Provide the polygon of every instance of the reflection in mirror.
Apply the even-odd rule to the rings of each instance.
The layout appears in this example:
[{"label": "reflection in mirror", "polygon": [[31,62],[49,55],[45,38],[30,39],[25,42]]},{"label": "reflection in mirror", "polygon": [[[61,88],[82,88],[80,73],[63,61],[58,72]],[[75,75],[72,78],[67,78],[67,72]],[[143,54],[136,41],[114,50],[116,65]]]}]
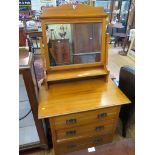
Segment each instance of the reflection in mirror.
[{"label": "reflection in mirror", "polygon": [[46,24],[46,33],[48,49],[50,64],[52,66],[68,65],[79,64],[91,63],[100,62],[101,44],[101,32],[102,24],[100,23],[86,23],[82,24]]}]

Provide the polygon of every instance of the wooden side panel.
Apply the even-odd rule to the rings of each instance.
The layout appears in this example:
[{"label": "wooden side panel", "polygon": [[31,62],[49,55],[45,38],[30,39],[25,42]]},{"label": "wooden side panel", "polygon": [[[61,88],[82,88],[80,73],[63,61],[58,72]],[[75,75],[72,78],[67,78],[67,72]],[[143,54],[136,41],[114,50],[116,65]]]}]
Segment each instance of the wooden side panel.
[{"label": "wooden side panel", "polygon": [[56,139],[57,141],[55,128],[55,123],[53,119],[54,118],[49,118],[50,126],[51,131],[52,135],[53,148],[54,148],[55,155],[57,155],[57,150]]},{"label": "wooden side panel", "polygon": [[49,56],[48,51],[48,47],[46,33],[46,23],[42,21],[41,24],[42,27],[43,39],[44,48],[45,52],[44,50],[46,61],[46,65],[47,71],[50,67]]},{"label": "wooden side panel", "polygon": [[45,61],[45,53],[43,52],[45,52],[43,48],[43,43],[42,45],[43,41],[41,37],[40,39],[40,49],[42,62],[43,69],[46,70]]},{"label": "wooden side panel", "polygon": [[106,34],[106,25],[105,27],[106,23],[106,19],[104,17],[102,20],[102,40],[101,38],[102,42],[101,46],[102,44],[101,49],[101,60],[102,64],[106,65],[105,64],[105,50],[106,44],[105,46],[106,42],[105,40],[106,36],[105,38]]}]

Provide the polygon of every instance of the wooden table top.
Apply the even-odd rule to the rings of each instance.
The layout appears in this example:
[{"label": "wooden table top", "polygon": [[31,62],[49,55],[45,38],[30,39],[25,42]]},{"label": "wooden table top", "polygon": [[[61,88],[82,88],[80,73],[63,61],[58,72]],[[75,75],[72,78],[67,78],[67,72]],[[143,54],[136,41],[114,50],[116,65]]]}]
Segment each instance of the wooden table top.
[{"label": "wooden table top", "polygon": [[117,86],[113,83],[111,79],[110,79],[106,82],[101,78],[96,78],[98,79],[93,79],[77,81],[68,82],[51,84],[49,89],[47,91],[44,86],[40,86],[39,97],[39,102],[38,117],[41,118],[45,118],[57,116],[74,113],[97,109],[114,106],[130,103],[130,101]]},{"label": "wooden table top", "polygon": [[32,53],[28,51],[29,50],[25,47],[24,49],[24,47],[22,48],[23,47],[19,48],[19,67],[21,71],[21,69],[30,68],[32,61],[32,57],[33,59]]}]

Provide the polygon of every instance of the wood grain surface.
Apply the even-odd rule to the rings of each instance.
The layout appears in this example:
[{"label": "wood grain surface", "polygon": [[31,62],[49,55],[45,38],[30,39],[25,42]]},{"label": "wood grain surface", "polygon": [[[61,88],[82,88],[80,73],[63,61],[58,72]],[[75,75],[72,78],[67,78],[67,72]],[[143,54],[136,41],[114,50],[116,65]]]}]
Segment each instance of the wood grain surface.
[{"label": "wood grain surface", "polygon": [[39,104],[38,117],[40,118],[44,118],[58,116],[62,115],[75,113],[79,112],[92,110],[109,107],[130,103],[130,101],[116,85],[109,78],[108,82],[105,82],[103,78],[99,78],[97,79],[93,79],[85,80],[70,82],[58,83],[52,84],[49,88],[49,90],[46,90],[44,86],[40,86],[39,99]]},{"label": "wood grain surface", "polygon": [[61,70],[53,71],[49,74],[47,74],[47,81],[57,81],[61,80],[72,79],[86,77],[90,77],[103,75],[107,75],[109,73],[105,70],[103,69],[105,68],[97,67],[87,67],[89,68],[85,68],[81,69],[82,68],[75,69]]}]

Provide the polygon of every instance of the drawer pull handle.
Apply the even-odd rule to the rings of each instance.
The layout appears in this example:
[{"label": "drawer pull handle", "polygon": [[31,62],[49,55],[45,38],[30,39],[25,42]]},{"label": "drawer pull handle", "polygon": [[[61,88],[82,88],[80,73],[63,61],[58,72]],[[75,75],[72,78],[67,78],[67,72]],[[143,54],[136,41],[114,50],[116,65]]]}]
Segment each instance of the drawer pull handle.
[{"label": "drawer pull handle", "polygon": [[107,116],[107,113],[101,113],[97,115],[97,117],[98,119],[103,118]]},{"label": "drawer pull handle", "polygon": [[103,139],[101,138],[96,139],[94,140],[94,144],[97,144],[103,142]]},{"label": "drawer pull handle", "polygon": [[76,134],[76,130],[71,130],[73,131],[67,131],[66,134],[68,136],[74,136]]},{"label": "drawer pull handle", "polygon": [[66,124],[69,124],[67,125],[71,124],[75,124],[77,122],[76,119],[68,119],[70,120],[66,120]]},{"label": "drawer pull handle", "polygon": [[97,126],[95,130],[98,132],[99,131],[103,130],[104,128],[104,126]]}]

